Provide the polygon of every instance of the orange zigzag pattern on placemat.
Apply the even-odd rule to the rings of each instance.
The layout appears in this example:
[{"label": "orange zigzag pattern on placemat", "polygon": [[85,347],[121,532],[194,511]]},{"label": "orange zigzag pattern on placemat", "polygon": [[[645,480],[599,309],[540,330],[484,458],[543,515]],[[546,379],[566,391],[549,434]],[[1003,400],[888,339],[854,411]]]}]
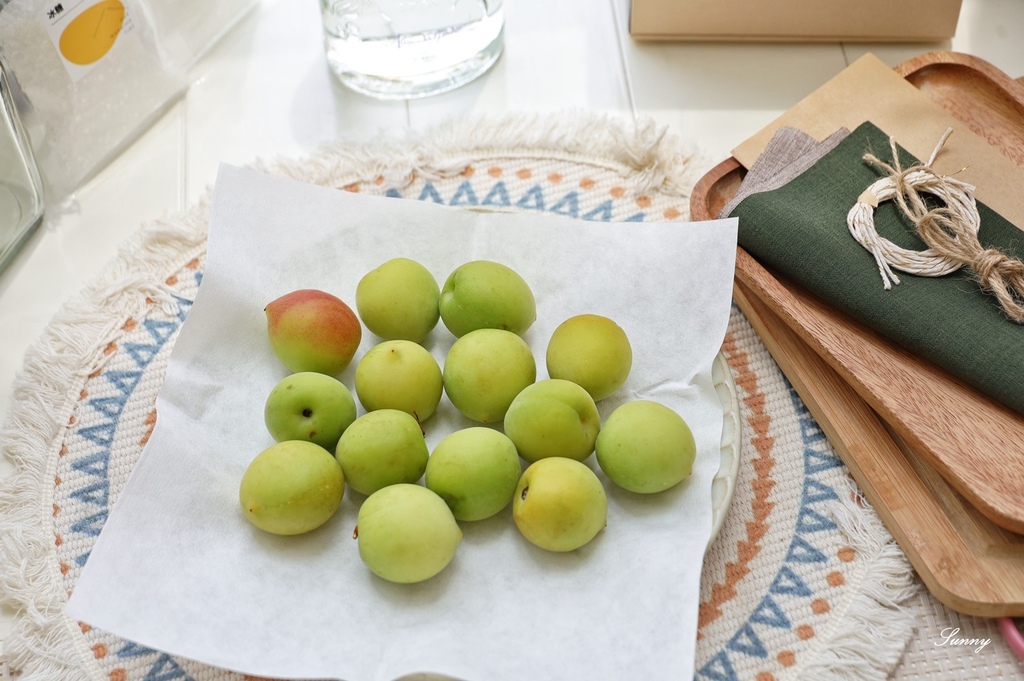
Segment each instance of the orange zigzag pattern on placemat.
[{"label": "orange zigzag pattern on placemat", "polygon": [[768,518],[775,504],[767,499],[776,483],[770,476],[775,463],[772,453],[775,439],[769,435],[771,417],[765,410],[765,395],[760,391],[756,374],[750,367],[747,354],[739,348],[733,333],[728,333],[724,339],[722,350],[733,373],[735,382],[744,392],[743,402],[749,411],[746,420],[753,431],[753,436],[750,441],[758,455],[752,462],[756,477],[751,483],[755,496],[751,504],[753,519],[746,523],[746,539],[737,542],[737,560],[725,563],[725,580],[712,585],[710,598],[700,604],[698,619],[698,638],[702,638],[701,629],[723,615],[721,605],[737,596],[735,587],[750,571],[748,565],[761,550],[760,542],[769,528]]}]

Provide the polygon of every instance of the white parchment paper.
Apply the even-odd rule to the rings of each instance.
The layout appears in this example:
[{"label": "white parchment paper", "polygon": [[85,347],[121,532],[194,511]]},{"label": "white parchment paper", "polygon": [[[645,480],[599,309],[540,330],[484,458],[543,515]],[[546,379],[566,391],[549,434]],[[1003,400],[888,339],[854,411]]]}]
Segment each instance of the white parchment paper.
[{"label": "white parchment paper", "polygon": [[[724,337],[729,313],[736,241],[736,220],[695,223],[593,223],[540,214],[479,213],[408,200],[363,196],[223,165],[215,185],[205,277],[170,358],[166,381],[158,399],[156,428],[93,549],[68,606],[70,616],[144,645],[214,665],[260,676],[388,681],[413,672],[442,673],[469,681],[681,679],[693,674],[700,571],[711,528],[711,481],[718,468],[724,412],[712,384],[711,366]],[[271,388],[287,373],[268,347],[263,309],[267,302],[296,288],[321,288],[354,304],[355,285],[365,272],[396,256],[414,257],[443,281],[456,266],[473,259],[499,260],[520,272],[537,294],[538,320],[525,336],[538,361],[538,379],[545,378],[544,351],[553,328],[570,315],[591,312],[615,318],[631,338],[635,362],[626,386],[599,404],[603,418],[626,399],[658,399],[683,415],[694,431],[699,453],[692,478],[666,493],[649,497],[617,490],[603,477],[609,494],[608,526],[594,541],[574,553],[554,554],[535,548],[518,535],[509,508],[490,520],[462,524],[465,535],[454,560],[439,576],[418,585],[395,585],[375,577],[361,564],[352,533],[362,496],[348,490],[336,517],[311,534],[278,538],[258,531],[244,519],[237,497],[239,480],[251,459],[272,442],[263,425],[263,403]],[[425,426],[430,447],[457,427],[469,426],[446,399]],[[454,337],[439,323],[426,344],[440,364]],[[367,331],[355,361],[379,340]],[[351,388],[355,362],[339,377]]]}]

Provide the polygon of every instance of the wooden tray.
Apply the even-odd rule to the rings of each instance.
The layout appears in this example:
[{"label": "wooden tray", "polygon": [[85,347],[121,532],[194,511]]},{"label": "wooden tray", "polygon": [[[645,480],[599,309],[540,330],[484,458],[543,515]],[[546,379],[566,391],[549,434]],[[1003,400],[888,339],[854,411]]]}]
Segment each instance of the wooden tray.
[{"label": "wooden tray", "polygon": [[[1014,533],[1024,533],[1024,418],[894,345],[796,287],[772,275],[740,248],[737,256],[736,299],[820,424],[932,593],[951,608],[979,616],[1024,616],[1024,539]],[[983,61],[964,55],[934,52],[895,67],[898,73],[964,121],[971,129],[997,144],[1020,165],[1024,156],[1024,88]],[[712,169],[696,186],[691,201],[692,220],[711,219],[735,193],[745,171],[734,158]]]}]

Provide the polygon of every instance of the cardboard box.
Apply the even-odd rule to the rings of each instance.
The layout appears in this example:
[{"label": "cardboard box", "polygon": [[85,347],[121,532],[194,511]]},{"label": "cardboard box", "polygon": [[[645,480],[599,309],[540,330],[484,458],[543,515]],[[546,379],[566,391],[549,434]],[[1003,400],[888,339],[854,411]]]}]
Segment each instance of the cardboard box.
[{"label": "cardboard box", "polygon": [[962,0],[631,0],[630,35],[637,40],[703,40],[851,42],[939,41],[954,37]]}]

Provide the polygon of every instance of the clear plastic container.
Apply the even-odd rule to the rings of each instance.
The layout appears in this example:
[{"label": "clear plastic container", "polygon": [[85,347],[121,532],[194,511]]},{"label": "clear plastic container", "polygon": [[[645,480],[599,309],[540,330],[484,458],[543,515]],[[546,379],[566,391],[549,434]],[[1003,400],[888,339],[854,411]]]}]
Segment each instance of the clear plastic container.
[{"label": "clear plastic container", "polygon": [[42,184],[27,136],[19,118],[14,97],[2,58],[0,58],[0,99],[2,103],[2,121],[0,125],[0,272],[9,264],[19,249],[42,221],[44,206]]}]

